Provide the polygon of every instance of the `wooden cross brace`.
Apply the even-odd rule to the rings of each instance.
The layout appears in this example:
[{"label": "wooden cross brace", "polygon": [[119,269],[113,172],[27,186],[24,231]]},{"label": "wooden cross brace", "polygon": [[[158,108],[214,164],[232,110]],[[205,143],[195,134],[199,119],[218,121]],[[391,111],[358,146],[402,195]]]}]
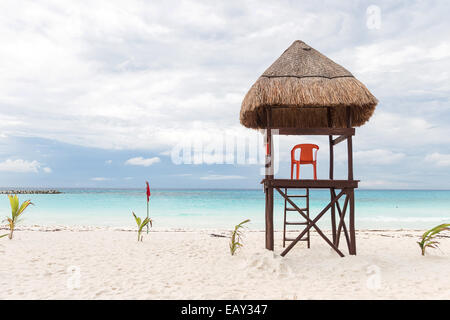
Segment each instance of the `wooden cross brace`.
[{"label": "wooden cross brace", "polygon": [[[339,243],[341,231],[343,229],[349,251],[351,251],[351,242],[344,219],[345,217],[346,212],[349,200],[349,197],[347,193],[344,201],[344,205],[342,211],[339,204],[339,201],[336,202],[336,206],[338,210],[340,221],[338,226],[336,235],[335,242],[336,247],[339,247]],[[334,189],[330,192],[332,192],[334,199],[336,196],[336,194]]]},{"label": "wooden cross brace", "polygon": [[[352,251],[352,242],[349,236],[345,223],[345,215],[349,200],[349,195],[346,189],[342,189],[340,193],[336,196],[334,190],[332,191],[333,197],[329,204],[312,220],[284,193],[283,193],[281,189],[277,187],[275,188],[286,201],[307,220],[308,224],[307,226],[297,237],[281,254],[281,256],[285,256],[301,239],[308,231],[310,229],[313,227],[322,238],[342,257],[345,255],[338,248],[339,244],[339,240],[341,231],[343,229],[346,239],[350,254]],[[325,213],[335,204],[338,210],[339,216],[339,224],[337,230],[337,235],[334,243],[328,239],[325,235],[316,224]],[[338,201],[345,193],[346,197],[342,211]]]}]

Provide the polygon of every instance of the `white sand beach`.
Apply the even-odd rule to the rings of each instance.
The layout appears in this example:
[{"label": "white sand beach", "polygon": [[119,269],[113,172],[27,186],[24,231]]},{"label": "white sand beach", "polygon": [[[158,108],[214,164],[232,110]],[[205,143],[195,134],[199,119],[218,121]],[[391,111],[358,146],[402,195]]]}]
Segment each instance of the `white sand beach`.
[{"label": "white sand beach", "polygon": [[316,234],[312,232],[312,248],[308,250],[300,243],[284,258],[280,257],[281,249],[281,233],[276,232],[276,247],[274,253],[264,250],[264,232],[246,231],[245,246],[236,256],[230,256],[227,238],[213,237],[210,233],[227,234],[223,231],[165,232],[152,232],[144,237],[144,243],[136,243],[136,232],[108,230],[68,231],[17,231],[12,242],[4,237],[0,242],[0,299],[7,299],[344,299],[450,299],[450,238],[442,238],[440,250],[429,249],[429,256],[422,257],[416,241],[422,231],[357,231],[358,255],[341,258]]}]

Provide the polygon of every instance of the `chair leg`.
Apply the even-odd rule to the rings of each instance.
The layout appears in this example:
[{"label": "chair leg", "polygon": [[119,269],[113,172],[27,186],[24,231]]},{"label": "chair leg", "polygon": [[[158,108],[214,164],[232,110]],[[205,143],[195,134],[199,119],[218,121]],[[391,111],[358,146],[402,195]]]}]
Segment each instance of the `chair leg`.
[{"label": "chair leg", "polygon": [[300,165],[298,162],[297,164],[296,179],[298,180],[299,179],[300,169]]},{"label": "chair leg", "polygon": [[291,163],[291,179],[293,179],[294,165],[294,163]]},{"label": "chair leg", "polygon": [[317,172],[316,163],[313,163],[314,175],[314,180],[317,180]]}]

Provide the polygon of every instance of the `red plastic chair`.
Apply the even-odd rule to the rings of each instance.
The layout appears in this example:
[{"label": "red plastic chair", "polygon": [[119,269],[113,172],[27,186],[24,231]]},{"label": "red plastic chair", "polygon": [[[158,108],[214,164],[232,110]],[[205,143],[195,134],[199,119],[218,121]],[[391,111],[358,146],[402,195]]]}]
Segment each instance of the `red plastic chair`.
[{"label": "red plastic chair", "polygon": [[[299,144],[294,146],[291,152],[291,179],[293,179],[294,168],[295,164],[297,166],[296,175],[296,179],[299,179],[300,169],[300,165],[309,164],[313,164],[314,174],[314,180],[317,180],[317,170],[316,166],[317,156],[317,151],[319,150],[319,146],[312,144]],[[295,153],[297,149],[300,149],[300,158],[298,161],[295,157]]]}]

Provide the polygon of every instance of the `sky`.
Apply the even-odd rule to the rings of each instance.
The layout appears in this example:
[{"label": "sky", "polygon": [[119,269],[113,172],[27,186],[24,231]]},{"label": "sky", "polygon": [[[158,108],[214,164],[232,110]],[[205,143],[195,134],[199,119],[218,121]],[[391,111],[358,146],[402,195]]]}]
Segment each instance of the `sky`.
[{"label": "sky", "polygon": [[[354,144],[355,178],[361,180],[361,188],[392,189],[450,189],[450,19],[450,3],[446,1],[200,1],[39,1],[1,0],[0,8],[0,187],[143,187],[147,179],[154,188],[260,188],[261,166],[247,154],[247,162],[239,161],[238,156],[228,161],[208,161],[207,156],[197,161],[177,161],[177,152],[181,145],[200,143],[202,150],[221,149],[225,141],[241,139],[260,141],[259,133],[240,126],[239,111],[244,95],[261,74],[295,40],[300,39],[352,72],[380,100],[375,113],[367,124],[357,129]],[[317,137],[284,137],[277,141],[280,177],[289,177],[289,150],[294,144],[310,142],[319,144],[318,163],[319,178],[326,178],[328,170],[327,138]],[[345,144],[341,143],[336,150],[337,178],[346,176]],[[311,168],[305,168],[302,175],[311,177]]]}]

